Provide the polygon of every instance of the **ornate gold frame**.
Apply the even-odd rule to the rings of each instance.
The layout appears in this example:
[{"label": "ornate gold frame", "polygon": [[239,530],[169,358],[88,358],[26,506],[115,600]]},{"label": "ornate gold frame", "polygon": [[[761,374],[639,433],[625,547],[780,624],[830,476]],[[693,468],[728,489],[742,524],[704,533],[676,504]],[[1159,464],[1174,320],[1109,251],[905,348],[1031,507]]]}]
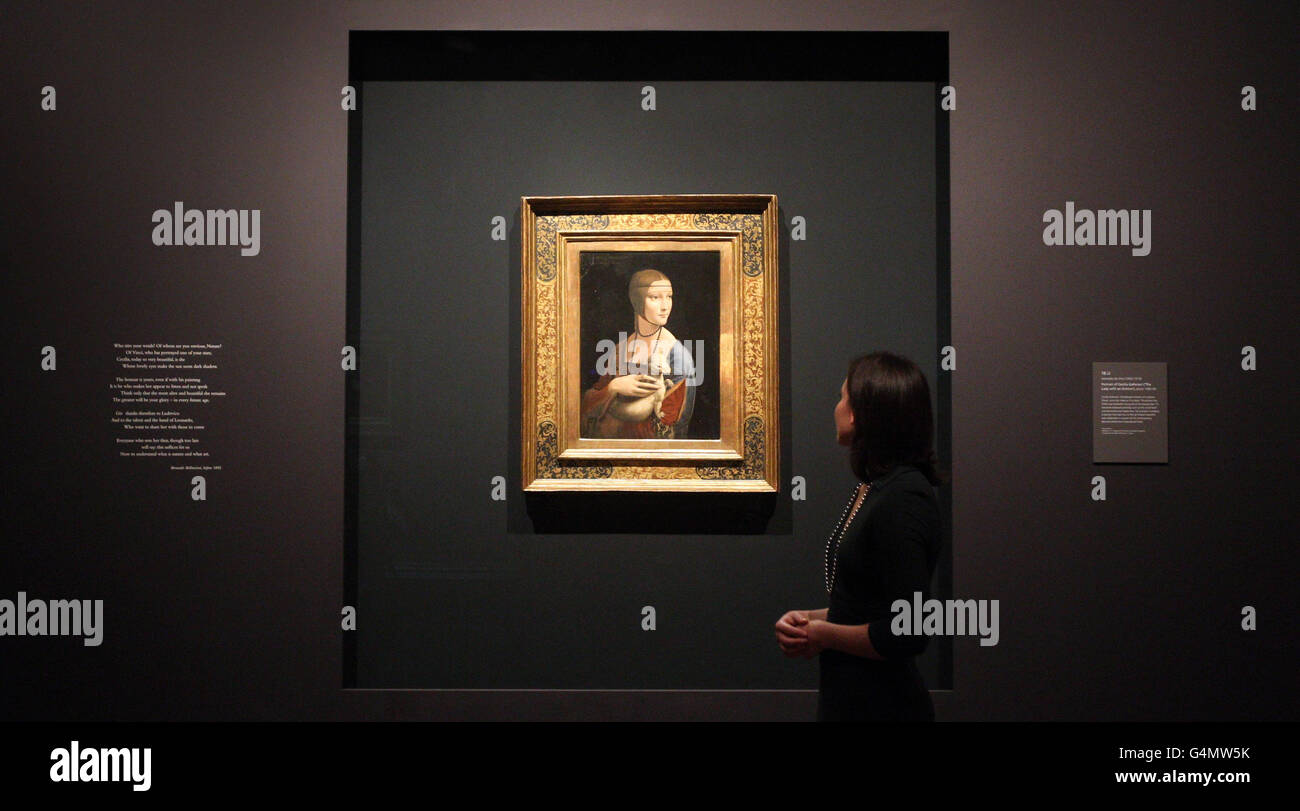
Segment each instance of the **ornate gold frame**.
[{"label": "ornate gold frame", "polygon": [[[779,488],[778,239],[776,195],[668,195],[640,196],[521,197],[522,279],[522,485],[527,491],[620,490],[776,492]],[[580,364],[567,361],[579,355],[577,256],[583,248],[597,245],[604,249],[719,250],[722,254],[718,363],[721,428],[720,439],[593,439],[578,437],[578,402],[581,396]]]}]

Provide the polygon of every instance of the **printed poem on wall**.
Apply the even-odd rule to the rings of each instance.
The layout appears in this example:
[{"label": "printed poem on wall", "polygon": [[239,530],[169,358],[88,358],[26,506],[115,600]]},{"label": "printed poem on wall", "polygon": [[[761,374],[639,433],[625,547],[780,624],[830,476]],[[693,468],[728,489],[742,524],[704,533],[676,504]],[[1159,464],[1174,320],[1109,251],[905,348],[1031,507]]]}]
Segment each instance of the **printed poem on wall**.
[{"label": "printed poem on wall", "polygon": [[1115,363],[1093,362],[1093,462],[1168,463],[1167,422],[1167,364],[1162,362],[1140,363]]},{"label": "printed poem on wall", "polygon": [[221,470],[210,457],[205,435],[205,419],[213,402],[225,397],[225,392],[216,389],[209,383],[219,366],[220,344],[114,343],[116,374],[110,387],[112,398],[112,418],[116,448],[120,458],[166,458],[173,470]]}]

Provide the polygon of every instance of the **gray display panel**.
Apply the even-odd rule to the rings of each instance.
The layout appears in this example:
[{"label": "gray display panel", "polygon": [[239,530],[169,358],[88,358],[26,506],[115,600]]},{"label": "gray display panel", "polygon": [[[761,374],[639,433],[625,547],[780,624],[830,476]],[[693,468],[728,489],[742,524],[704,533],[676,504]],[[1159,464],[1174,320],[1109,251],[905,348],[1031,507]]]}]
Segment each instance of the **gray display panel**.
[{"label": "gray display panel", "polygon": [[[821,547],[854,481],[844,448],[835,444],[832,413],[850,358],[875,349],[895,350],[916,360],[939,391],[936,135],[937,89],[933,83],[657,82],[657,110],[642,110],[639,82],[366,82],[361,91],[362,128],[357,573],[358,592],[357,687],[444,688],[816,689],[816,663],[784,659],[776,646],[771,625],[787,609],[825,606]],[[517,472],[519,340],[519,197],[526,195],[736,193],[776,193],[781,203],[783,470],[789,472],[765,534],[537,533],[525,510]],[[947,640],[936,639],[919,664],[931,688],[950,687],[950,673],[938,671]],[[951,546],[945,542],[935,595],[944,598]],[[791,503],[788,486],[791,476],[805,477],[807,500]],[[509,225],[509,241],[491,240],[492,220],[501,215]],[[508,481],[506,503],[490,498],[495,475]],[[803,217],[806,239],[790,240],[791,219]],[[645,606],[655,607],[656,630],[642,629]]]}]

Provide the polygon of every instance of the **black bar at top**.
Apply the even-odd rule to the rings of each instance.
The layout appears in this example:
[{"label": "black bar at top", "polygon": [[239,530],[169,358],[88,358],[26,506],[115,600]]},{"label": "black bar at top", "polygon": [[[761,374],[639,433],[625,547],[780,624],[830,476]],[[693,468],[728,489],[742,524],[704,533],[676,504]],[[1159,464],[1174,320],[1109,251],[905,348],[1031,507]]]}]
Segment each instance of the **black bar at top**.
[{"label": "black bar at top", "polygon": [[948,32],[938,31],[900,32],[842,31],[498,31],[494,30],[382,31],[350,31],[350,81],[435,80],[591,80],[614,81],[683,80],[948,81]]}]

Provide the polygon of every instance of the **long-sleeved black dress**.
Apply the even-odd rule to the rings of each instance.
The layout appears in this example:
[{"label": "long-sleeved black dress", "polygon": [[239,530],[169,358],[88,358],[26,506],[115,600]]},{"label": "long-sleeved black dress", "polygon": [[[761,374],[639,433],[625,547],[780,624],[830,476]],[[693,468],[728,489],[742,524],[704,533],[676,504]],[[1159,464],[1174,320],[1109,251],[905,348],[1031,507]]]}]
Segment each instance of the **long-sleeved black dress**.
[{"label": "long-sleeved black dress", "polygon": [[818,721],[865,720],[934,721],[933,703],[914,660],[926,647],[928,636],[895,636],[890,627],[894,615],[890,605],[899,598],[912,602],[914,592],[921,592],[923,601],[928,598],[942,538],[940,512],[935,490],[923,473],[913,465],[900,465],[872,481],[870,491],[845,531],[836,556],[827,622],[850,625],[869,624],[869,635],[874,649],[886,659],[874,660],[828,649],[821,651]]}]

